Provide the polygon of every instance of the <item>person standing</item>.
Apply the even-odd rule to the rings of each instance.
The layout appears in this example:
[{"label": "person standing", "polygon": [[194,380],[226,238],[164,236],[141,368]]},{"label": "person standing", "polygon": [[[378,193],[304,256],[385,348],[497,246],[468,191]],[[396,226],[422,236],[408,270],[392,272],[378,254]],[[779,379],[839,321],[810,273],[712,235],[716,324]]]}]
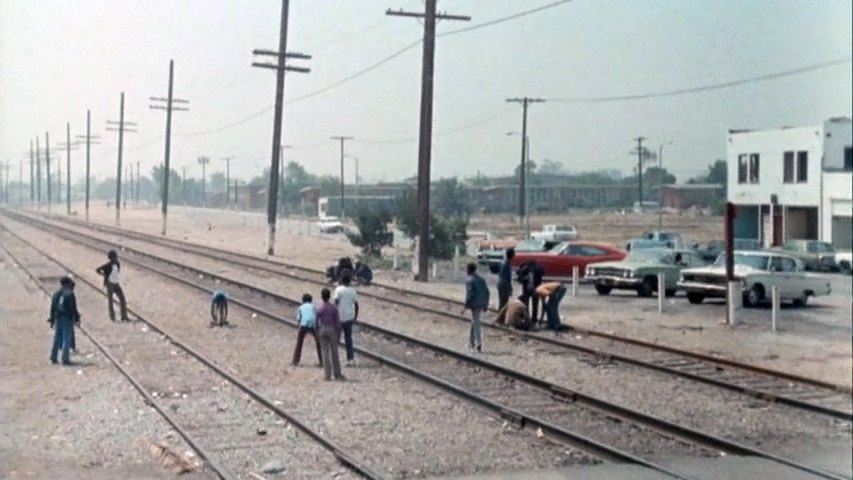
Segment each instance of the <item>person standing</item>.
[{"label": "person standing", "polygon": [[119,299],[121,311],[121,321],[128,321],[126,298],[120,285],[120,278],[121,266],[118,260],[117,252],[111,249],[108,253],[108,262],[96,269],[96,273],[102,275],[104,279],[104,284],[107,291],[109,316],[112,321],[115,321],[115,313],[113,303],[113,296],[116,295]]},{"label": "person standing", "polygon": [[356,290],[351,286],[352,278],[352,270],[345,270],[342,275],[340,285],[335,289],[333,298],[339,312],[345,342],[346,354],[346,366],[352,366],[355,364],[353,335],[353,328],[359,313],[359,307]]},{"label": "person standing", "polygon": [[543,312],[543,316],[547,314],[547,321],[546,328],[556,331],[562,330],[562,326],[559,311],[559,305],[565,294],[567,289],[561,282],[546,282],[539,286],[536,290],[537,295],[543,300],[544,305]]},{"label": "person standing", "polygon": [[313,337],[316,348],[319,365],[323,364],[320,344],[316,332],[317,327],[316,325],[317,309],[313,303],[313,299],[311,295],[306,293],[302,297],[302,304],[297,310],[298,331],[297,336],[297,340],[293,355],[292,365],[297,366],[301,359],[301,352],[305,336],[309,334]]},{"label": "person standing", "polygon": [[511,262],[515,255],[515,249],[511,247],[506,249],[505,254],[505,258],[498,273],[497,289],[498,297],[498,310],[503,309],[507,304],[512,293],[512,269]]},{"label": "person standing", "polygon": [[477,266],[473,263],[469,263],[466,270],[469,278],[466,283],[466,294],[465,301],[462,313],[470,309],[472,318],[469,334],[469,349],[479,352],[482,350],[481,318],[482,312],[488,308],[489,302],[489,290],[484,279],[477,272]]},{"label": "person standing", "polygon": [[325,380],[329,381],[333,377],[338,380],[345,380],[345,377],[341,374],[341,370],[338,353],[338,345],[341,329],[341,323],[337,307],[330,302],[331,292],[327,287],[321,290],[321,304],[317,310],[316,315],[316,320],[319,336]]},{"label": "person standing", "polygon": [[58,363],[58,355],[60,348],[62,351],[62,365],[70,365],[70,351],[74,326],[80,324],[80,315],[76,303],[76,297],[73,290],[75,285],[70,276],[63,276],[60,281],[60,289],[52,295],[49,322],[54,331],[54,339],[49,360],[53,364]]}]

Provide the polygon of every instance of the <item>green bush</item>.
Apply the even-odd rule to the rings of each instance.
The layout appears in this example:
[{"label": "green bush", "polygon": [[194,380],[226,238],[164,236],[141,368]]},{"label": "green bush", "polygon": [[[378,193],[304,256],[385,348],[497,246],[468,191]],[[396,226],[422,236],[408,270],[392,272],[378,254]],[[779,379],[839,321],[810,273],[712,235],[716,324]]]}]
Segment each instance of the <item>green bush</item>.
[{"label": "green bush", "polygon": [[352,245],[360,247],[364,255],[380,257],[382,247],[393,244],[393,233],[388,229],[388,225],[393,218],[389,213],[382,211],[375,211],[365,210],[357,213],[353,220],[359,232],[346,231],[346,235]]}]

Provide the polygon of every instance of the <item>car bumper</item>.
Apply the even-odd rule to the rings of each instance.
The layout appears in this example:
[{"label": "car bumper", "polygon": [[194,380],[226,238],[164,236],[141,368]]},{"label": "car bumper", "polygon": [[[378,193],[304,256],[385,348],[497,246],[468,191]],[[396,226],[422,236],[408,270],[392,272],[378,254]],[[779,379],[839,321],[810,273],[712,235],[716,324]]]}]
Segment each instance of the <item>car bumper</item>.
[{"label": "car bumper", "polygon": [[586,276],[587,281],[592,283],[597,286],[604,286],[622,289],[633,289],[639,287],[642,283],[642,279],[611,276],[594,276]]},{"label": "car bumper", "polygon": [[726,295],[726,285],[715,285],[693,282],[678,282],[678,288],[689,294],[692,293],[700,293],[708,297],[717,297],[724,298]]}]

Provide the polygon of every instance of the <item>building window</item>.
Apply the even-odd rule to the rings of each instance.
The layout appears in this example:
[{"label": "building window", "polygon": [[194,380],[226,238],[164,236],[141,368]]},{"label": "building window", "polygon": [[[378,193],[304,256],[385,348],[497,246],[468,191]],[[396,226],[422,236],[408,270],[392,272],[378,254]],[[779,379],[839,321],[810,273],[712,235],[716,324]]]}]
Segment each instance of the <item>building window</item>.
[{"label": "building window", "polygon": [[749,183],[759,183],[759,172],[760,158],[759,154],[755,153],[749,155]]},{"label": "building window", "polygon": [[844,170],[853,170],[853,148],[850,146],[844,146]]},{"label": "building window", "polygon": [[786,151],[783,155],[783,179],[784,183],[794,183],[794,152],[790,151]]},{"label": "building window", "polygon": [[808,180],[808,151],[798,151],[797,154],[797,183],[806,183]]},{"label": "building window", "polygon": [[748,155],[742,154],[738,156],[738,183],[740,184],[747,183],[748,173]]}]

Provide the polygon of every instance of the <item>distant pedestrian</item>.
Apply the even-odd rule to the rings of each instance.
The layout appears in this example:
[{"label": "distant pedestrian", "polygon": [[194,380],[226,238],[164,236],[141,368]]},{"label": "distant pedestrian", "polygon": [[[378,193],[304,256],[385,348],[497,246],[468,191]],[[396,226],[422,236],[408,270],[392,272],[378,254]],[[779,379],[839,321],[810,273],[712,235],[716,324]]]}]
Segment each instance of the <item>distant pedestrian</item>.
[{"label": "distant pedestrian", "polygon": [[505,325],[520,330],[530,330],[531,324],[527,309],[527,298],[519,297],[509,301],[498,313],[496,321],[497,325]]},{"label": "distant pedestrian", "polygon": [[478,351],[479,353],[482,349],[481,318],[482,313],[489,308],[489,290],[484,279],[477,272],[477,266],[473,263],[469,263],[466,270],[469,278],[466,283],[466,294],[464,306],[462,312],[470,309],[472,318],[469,334],[469,349]]},{"label": "distant pedestrian", "polygon": [[121,321],[128,321],[126,298],[120,284],[120,280],[121,266],[118,260],[117,252],[111,249],[108,253],[108,262],[96,269],[96,273],[102,275],[107,292],[108,301],[109,317],[112,321],[115,321],[115,313],[113,305],[113,296],[116,295],[119,299],[121,311]]},{"label": "distant pedestrian", "polygon": [[74,283],[70,276],[64,276],[60,281],[60,289],[54,293],[51,300],[50,315],[48,321],[54,330],[54,339],[50,356],[50,362],[55,365],[58,361],[58,352],[62,349],[62,365],[70,365],[70,351],[74,326],[80,324],[80,315],[76,303],[76,297],[74,293]]},{"label": "distant pedestrian", "polygon": [[559,331],[563,329],[559,312],[559,305],[565,294],[567,289],[561,282],[547,282],[539,286],[536,290],[538,296],[543,299],[544,307],[543,316],[547,314],[547,328],[555,331]]},{"label": "distant pedestrian", "polygon": [[498,310],[503,309],[510,299],[512,292],[512,267],[511,262],[515,255],[515,249],[511,247],[506,249],[505,254],[505,258],[500,268],[498,275],[497,287],[498,297]]},{"label": "distant pedestrian", "polygon": [[317,311],[316,321],[318,329],[322,359],[322,364],[324,368],[324,376],[327,381],[333,379],[344,380],[341,370],[338,353],[338,344],[342,327],[337,307],[330,302],[331,292],[327,287],[321,290],[321,298],[322,302]]},{"label": "distant pedestrian", "polygon": [[211,314],[211,326],[223,326],[228,325],[227,319],[229,308],[227,296],[225,292],[219,289],[215,289],[212,295],[210,314]]},{"label": "distant pedestrian", "polygon": [[301,354],[304,338],[308,333],[313,337],[316,348],[318,361],[321,366],[323,364],[320,343],[317,334],[317,309],[313,303],[313,299],[311,295],[306,293],[302,297],[302,304],[297,310],[298,331],[297,336],[297,340],[293,355],[292,365],[297,366],[301,359]]},{"label": "distant pedestrian", "polygon": [[334,302],[338,309],[342,326],[344,336],[346,351],[346,366],[353,366],[355,362],[354,353],[353,330],[354,325],[358,318],[359,312],[359,307],[356,290],[351,285],[352,277],[350,271],[344,271],[340,281],[340,285],[335,289],[333,297]]}]

